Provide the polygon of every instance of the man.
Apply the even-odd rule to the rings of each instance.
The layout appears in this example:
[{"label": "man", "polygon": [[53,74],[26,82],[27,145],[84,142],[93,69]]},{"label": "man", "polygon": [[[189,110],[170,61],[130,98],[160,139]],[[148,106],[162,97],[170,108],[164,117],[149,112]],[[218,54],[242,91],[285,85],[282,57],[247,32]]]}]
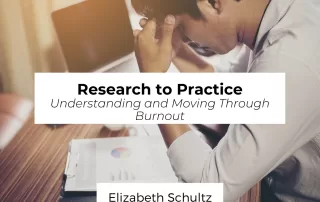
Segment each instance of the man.
[{"label": "man", "polygon": [[186,39],[196,42],[206,49],[221,54],[227,53],[239,43],[245,44],[252,51],[242,59],[250,57],[246,72],[286,72],[286,125],[230,125],[226,135],[213,150],[193,133],[187,125],[159,125],[168,148],[168,154],[173,168],[179,178],[184,182],[219,182],[224,183],[224,196],[226,201],[235,201],[262,179],[266,177],[268,185],[281,201],[320,201],[320,64],[320,0],[183,0],[132,0],[133,7],[140,13],[145,15],[149,20],[143,19],[140,23],[144,29],[134,31],[136,42],[136,54],[141,72],[166,72],[171,62],[175,63],[182,72],[214,72],[212,66],[203,61],[183,43]]}]

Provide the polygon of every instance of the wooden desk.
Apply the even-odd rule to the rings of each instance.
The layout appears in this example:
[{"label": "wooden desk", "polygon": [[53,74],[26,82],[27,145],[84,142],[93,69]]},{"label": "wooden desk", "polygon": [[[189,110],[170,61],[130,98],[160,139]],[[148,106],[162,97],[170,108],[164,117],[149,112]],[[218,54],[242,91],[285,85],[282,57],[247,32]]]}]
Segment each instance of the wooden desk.
[{"label": "wooden desk", "polygon": [[[16,137],[0,155],[0,201],[58,201],[59,197],[63,174],[66,162],[68,143],[73,139],[79,139],[88,138],[126,136],[127,134],[126,130],[118,132],[111,132],[104,129],[102,125],[74,125],[66,126],[60,129],[52,130],[42,125],[34,125],[31,118]],[[257,185],[241,199],[241,202],[256,202],[260,201],[260,186]]]}]

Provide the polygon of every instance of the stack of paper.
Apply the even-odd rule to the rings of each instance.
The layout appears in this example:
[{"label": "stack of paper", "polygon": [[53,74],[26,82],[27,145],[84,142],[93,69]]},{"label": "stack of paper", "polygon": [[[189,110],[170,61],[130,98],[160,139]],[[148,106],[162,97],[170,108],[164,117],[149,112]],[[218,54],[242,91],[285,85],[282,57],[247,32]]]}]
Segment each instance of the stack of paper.
[{"label": "stack of paper", "polygon": [[167,149],[161,136],[139,136],[137,137],[126,137],[101,139],[79,140],[73,140],[70,144],[69,155],[65,173],[67,177],[65,185],[65,192],[72,191],[96,191],[96,183],[141,182],[176,182],[178,181],[171,167],[167,154]]}]

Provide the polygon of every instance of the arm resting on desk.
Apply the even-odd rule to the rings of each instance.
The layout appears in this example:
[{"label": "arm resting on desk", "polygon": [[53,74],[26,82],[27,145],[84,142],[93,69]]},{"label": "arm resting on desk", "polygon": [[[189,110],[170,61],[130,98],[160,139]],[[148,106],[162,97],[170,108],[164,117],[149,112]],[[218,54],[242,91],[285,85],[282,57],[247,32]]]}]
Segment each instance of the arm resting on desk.
[{"label": "arm resting on desk", "polygon": [[[286,77],[287,88],[286,95],[286,124],[280,125],[230,125],[227,133],[213,150],[191,130],[185,125],[160,125],[165,141],[169,147],[168,152],[169,159],[176,174],[183,182],[197,182],[224,183],[224,197],[226,201],[234,201],[239,198],[264,177],[282,163],[301,147],[314,138],[320,133],[320,98],[319,94],[309,90],[320,88],[320,82],[312,71],[297,62],[293,60],[285,60],[286,64],[270,64],[270,61],[276,61],[267,59],[263,63],[259,65],[259,71],[265,70],[266,66],[272,68],[279,68],[281,72],[287,72]],[[304,92],[303,96],[296,92]],[[306,105],[307,103],[308,107],[302,107]]]}]

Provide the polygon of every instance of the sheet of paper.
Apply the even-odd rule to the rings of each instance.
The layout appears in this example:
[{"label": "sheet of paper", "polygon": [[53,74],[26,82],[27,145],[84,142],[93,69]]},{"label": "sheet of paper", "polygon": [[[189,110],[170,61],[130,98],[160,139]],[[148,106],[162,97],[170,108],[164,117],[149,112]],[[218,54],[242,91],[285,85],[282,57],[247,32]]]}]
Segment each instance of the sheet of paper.
[{"label": "sheet of paper", "polygon": [[113,138],[99,141],[96,145],[97,149],[96,154],[97,172],[96,172],[97,183],[120,182],[176,182],[177,179],[172,169],[166,153],[167,151],[161,136],[156,136],[150,137]]},{"label": "sheet of paper", "polygon": [[162,136],[161,132],[158,126],[159,125],[148,124],[150,125],[145,124],[147,125],[142,125],[147,132],[149,136]]},{"label": "sheet of paper", "polygon": [[[103,182],[115,183],[120,182],[178,182],[167,156],[167,149],[162,138],[160,131],[156,125],[147,125],[145,129],[142,125],[134,126],[138,132],[136,137],[109,138],[101,139],[73,140],[70,145],[69,156],[66,168],[67,182],[66,180],[65,191],[96,191],[96,183]],[[149,132],[145,132],[147,129]]]},{"label": "sheet of paper", "polygon": [[128,125],[127,127],[129,131],[129,136],[162,136],[162,135],[158,126],[159,125],[150,124],[152,125],[148,124],[150,125]]},{"label": "sheet of paper", "polygon": [[81,190],[91,188],[96,188],[96,178],[95,180],[96,172],[96,162],[94,157],[96,156],[96,144],[95,142],[91,142],[88,144],[84,144],[80,145],[82,146],[79,151],[79,158],[76,170],[76,188]]},{"label": "sheet of paper", "polygon": [[96,140],[73,140],[70,145],[69,154],[66,170],[65,174],[67,175],[67,180],[65,186],[65,191],[95,191],[96,187],[96,158],[95,160],[96,152]]}]

